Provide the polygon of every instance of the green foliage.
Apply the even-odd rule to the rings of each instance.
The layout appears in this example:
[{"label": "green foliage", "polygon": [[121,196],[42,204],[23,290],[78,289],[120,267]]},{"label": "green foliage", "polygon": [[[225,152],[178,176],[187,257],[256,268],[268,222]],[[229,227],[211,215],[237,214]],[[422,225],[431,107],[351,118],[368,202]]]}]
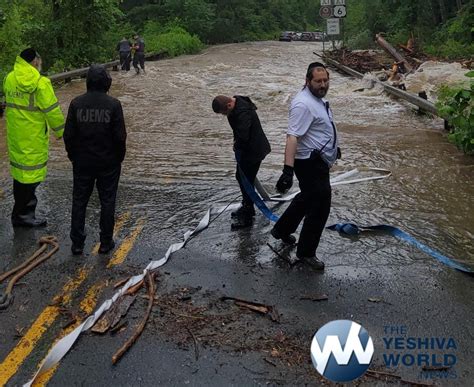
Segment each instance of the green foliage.
[{"label": "green foliage", "polygon": [[452,132],[447,137],[467,154],[474,155],[474,71],[471,71],[466,74],[467,77],[471,78],[470,87],[462,87],[454,88],[442,87],[437,105],[438,110],[444,119],[445,118],[453,128]]},{"label": "green foliage", "polygon": [[185,0],[182,19],[184,28],[192,34],[198,35],[207,40],[212,29],[216,15],[215,10],[215,5],[201,0]]},{"label": "green foliage", "polygon": [[180,26],[189,32],[198,36],[201,41],[208,43],[219,43],[274,38],[279,35],[282,30],[313,30],[315,26],[315,15],[319,13],[320,0],[170,0],[154,1],[126,0],[123,4],[123,8],[129,18],[141,31],[149,21],[157,22],[161,25],[165,25],[170,21],[178,19]]},{"label": "green foliage", "polygon": [[428,54],[448,59],[455,59],[468,57],[474,55],[474,44],[464,44],[460,42],[453,39],[448,39],[446,40],[440,40],[438,43],[434,44],[427,45],[424,49]]},{"label": "green foliage", "polygon": [[457,17],[450,20],[437,31],[433,35],[433,41],[424,48],[428,53],[437,56],[449,59],[465,58],[474,55],[474,44],[472,38],[474,31],[473,27],[474,23],[474,1],[472,3],[464,7],[459,13]]},{"label": "green foliage", "polygon": [[5,11],[7,6],[6,2],[1,2],[1,8],[3,17],[0,26],[0,79],[2,82],[6,74],[11,70],[16,57],[19,54],[18,47],[23,47],[23,43],[21,37],[18,33],[18,26],[22,26],[22,19],[18,7],[12,3],[8,13]]},{"label": "green foliage", "polygon": [[[171,55],[194,52],[202,48],[202,43],[223,43],[250,40],[275,39],[283,30],[309,31],[317,29],[324,30],[326,20],[318,17],[321,0],[0,0],[0,75],[10,70],[16,56],[22,48],[31,45],[42,54],[44,70],[53,71],[84,66],[94,62],[108,61],[116,57],[116,44],[123,36],[130,37],[135,33],[144,33],[147,51],[167,49]],[[344,19],[344,28],[347,44],[352,48],[374,48],[375,33],[384,32],[391,44],[404,43],[413,33],[417,42],[433,54],[450,58],[465,57],[474,54],[473,39],[474,11],[474,0],[439,0],[423,1],[401,0],[352,0],[347,2],[348,17]]]},{"label": "green foliage", "polygon": [[370,48],[374,46],[374,40],[372,35],[370,31],[366,29],[359,32],[358,33],[351,36],[347,39],[346,44],[347,47],[353,49],[366,49]]},{"label": "green foliage", "polygon": [[49,72],[53,70],[63,70],[67,68],[77,68],[95,62],[102,62],[112,59],[116,42],[114,35],[109,33],[118,23],[123,14],[119,8],[120,0],[24,0],[20,1],[0,0],[0,7],[2,18],[0,22],[0,73],[9,71],[15,58],[24,47],[33,46],[41,54],[43,61],[43,69]]},{"label": "green foliage", "polygon": [[162,28],[155,22],[148,22],[145,26],[144,36],[148,50],[157,52],[160,51],[166,51],[168,56],[172,57],[184,54],[191,54],[199,52],[203,48],[203,44],[196,35],[191,35],[184,29],[175,23]]},{"label": "green foliage", "polygon": [[353,49],[374,47],[374,41],[376,33],[385,33],[386,39],[394,46],[401,43],[405,45],[409,37],[413,35],[420,49],[430,54],[450,59],[463,58],[474,55],[474,48],[472,39],[474,35],[474,0],[440,0],[424,1],[402,0],[359,0],[347,3],[347,16],[344,21],[345,27],[345,37],[348,46]]}]

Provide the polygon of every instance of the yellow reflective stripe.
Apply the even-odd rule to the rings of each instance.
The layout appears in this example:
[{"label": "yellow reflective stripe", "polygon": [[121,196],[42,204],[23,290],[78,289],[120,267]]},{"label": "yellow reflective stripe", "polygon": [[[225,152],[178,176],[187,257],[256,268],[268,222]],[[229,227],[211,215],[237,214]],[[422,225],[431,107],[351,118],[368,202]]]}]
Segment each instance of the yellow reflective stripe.
[{"label": "yellow reflective stripe", "polygon": [[40,109],[43,113],[47,113],[51,111],[55,108],[59,106],[59,102],[57,102],[55,103],[49,107],[44,109]]},{"label": "yellow reflective stripe", "polygon": [[5,106],[11,108],[16,109],[30,111],[35,111],[40,112],[40,110],[38,107],[32,106],[17,105],[17,104],[7,102]]},{"label": "yellow reflective stripe", "polygon": [[26,170],[28,171],[32,170],[36,170],[44,168],[47,164],[47,162],[44,162],[44,163],[32,166],[28,166],[20,164],[10,160],[10,165],[14,167],[22,170]]},{"label": "yellow reflective stripe", "polygon": [[53,104],[47,108],[43,109],[40,108],[34,105],[35,100],[34,95],[34,93],[30,93],[32,94],[29,94],[29,104],[28,106],[20,105],[8,102],[7,101],[6,106],[12,108],[21,110],[32,111],[40,111],[43,113],[47,113],[59,106],[59,102],[58,101]]},{"label": "yellow reflective stripe", "polygon": [[56,132],[61,130],[64,129],[65,125],[66,124],[64,124],[60,125],[61,126],[55,128],[51,128],[52,130]]}]

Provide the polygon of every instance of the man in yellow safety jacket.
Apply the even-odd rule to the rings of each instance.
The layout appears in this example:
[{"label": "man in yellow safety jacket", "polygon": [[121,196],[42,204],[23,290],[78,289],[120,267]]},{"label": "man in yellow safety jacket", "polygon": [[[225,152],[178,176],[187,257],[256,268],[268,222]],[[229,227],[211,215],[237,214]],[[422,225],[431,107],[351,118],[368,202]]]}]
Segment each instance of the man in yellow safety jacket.
[{"label": "man in yellow safety jacket", "polygon": [[3,90],[5,97],[8,151],[9,151],[10,170],[13,180],[14,207],[12,213],[12,226],[36,227],[46,225],[46,219],[36,218],[35,213],[37,202],[35,191],[37,187],[46,177],[49,145],[49,135],[50,129],[58,139],[62,138],[64,127],[64,117],[49,79],[40,75],[41,65],[41,58],[33,48],[27,48],[17,56],[14,68],[4,79]]}]

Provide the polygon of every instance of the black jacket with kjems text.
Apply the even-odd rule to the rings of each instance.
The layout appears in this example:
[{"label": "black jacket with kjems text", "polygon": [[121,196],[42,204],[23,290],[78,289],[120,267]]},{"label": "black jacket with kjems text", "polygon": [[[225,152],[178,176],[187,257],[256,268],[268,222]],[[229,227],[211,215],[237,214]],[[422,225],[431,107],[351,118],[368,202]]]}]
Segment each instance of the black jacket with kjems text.
[{"label": "black jacket with kjems text", "polygon": [[97,65],[92,65],[87,76],[87,93],[73,99],[69,107],[67,119],[65,125],[64,140],[68,156],[75,166],[101,168],[115,166],[123,161],[126,151],[126,132],[122,108],[120,101],[106,94],[111,85],[111,78],[103,66]]},{"label": "black jacket with kjems text", "polygon": [[233,110],[228,116],[229,123],[232,128],[234,137],[234,150],[240,151],[242,160],[251,161],[262,161],[271,150],[270,145],[263,131],[260,121],[256,112],[257,108],[250,98],[245,96],[234,96],[236,102]]}]

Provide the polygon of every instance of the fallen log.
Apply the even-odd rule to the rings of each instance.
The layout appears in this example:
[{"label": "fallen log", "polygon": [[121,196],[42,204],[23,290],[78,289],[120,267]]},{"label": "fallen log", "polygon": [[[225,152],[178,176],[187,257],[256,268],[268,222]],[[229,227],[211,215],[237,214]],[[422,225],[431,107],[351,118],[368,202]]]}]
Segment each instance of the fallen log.
[{"label": "fallen log", "polygon": [[399,63],[403,63],[403,65],[407,73],[411,73],[413,70],[413,68],[405,58],[391,45],[379,34],[376,34],[376,42],[389,54]]}]

